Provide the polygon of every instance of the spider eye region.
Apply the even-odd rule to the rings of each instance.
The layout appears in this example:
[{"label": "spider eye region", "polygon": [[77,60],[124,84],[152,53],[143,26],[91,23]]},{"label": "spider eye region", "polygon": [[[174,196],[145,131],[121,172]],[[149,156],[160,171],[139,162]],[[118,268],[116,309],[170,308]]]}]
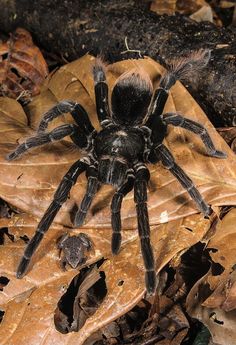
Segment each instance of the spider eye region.
[{"label": "spider eye region", "polygon": [[120,76],[118,80],[113,89],[111,97],[112,112],[112,116],[116,122],[122,125],[133,125],[141,123],[143,119],[147,113],[150,103],[152,95],[152,85],[151,81],[149,77],[146,73],[142,72],[142,73],[135,71],[130,71]]}]

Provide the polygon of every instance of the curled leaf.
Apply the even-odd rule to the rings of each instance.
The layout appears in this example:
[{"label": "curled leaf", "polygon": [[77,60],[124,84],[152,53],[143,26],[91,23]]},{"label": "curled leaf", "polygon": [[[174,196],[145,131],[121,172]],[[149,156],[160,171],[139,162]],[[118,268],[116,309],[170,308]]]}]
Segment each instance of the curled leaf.
[{"label": "curled leaf", "polygon": [[[16,344],[23,345],[27,339],[28,343],[37,344],[43,336],[45,343],[52,344],[56,340],[58,345],[63,344],[82,344],[88,337],[118,318],[131,309],[143,298],[145,291],[143,260],[141,256],[140,247],[137,231],[124,231],[123,236],[122,249],[117,256],[111,256],[110,241],[111,233],[110,229],[85,229],[86,233],[94,244],[94,251],[89,253],[86,265],[90,265],[104,257],[105,261],[98,269],[104,272],[107,293],[99,308],[85,323],[78,333],[62,334],[55,330],[53,319],[57,304],[77,272],[69,268],[68,271],[62,271],[59,264],[59,252],[56,245],[57,239],[66,230],[55,224],[50,231],[46,234],[41,246],[34,257],[30,270],[24,278],[19,280],[15,278],[15,270],[24,249],[26,239],[32,237],[37,221],[27,215],[22,216],[18,215],[10,219],[1,219],[0,226],[8,226],[8,231],[13,237],[13,241],[6,242],[0,246],[0,275],[10,280],[0,293],[0,309],[5,312],[1,325],[1,329],[4,335],[2,344],[11,345]],[[209,226],[209,220],[204,220],[201,215],[194,215],[187,218],[152,227],[151,238],[154,248],[157,272],[161,270],[174,256],[179,255],[190,246],[199,241],[207,233]],[[80,232],[79,228],[72,233]],[[34,320],[30,327],[26,326]]]},{"label": "curled leaf", "polygon": [[214,342],[221,345],[233,345],[236,336],[235,329],[236,315],[235,311],[236,305],[236,277],[234,269],[235,265],[235,247],[236,243],[235,230],[235,225],[236,209],[234,208],[223,218],[222,222],[217,225],[216,233],[210,240],[207,246],[213,261],[212,266],[208,273],[199,280],[193,287],[188,295],[186,303],[188,311],[191,316],[196,318],[206,325],[211,333]]}]

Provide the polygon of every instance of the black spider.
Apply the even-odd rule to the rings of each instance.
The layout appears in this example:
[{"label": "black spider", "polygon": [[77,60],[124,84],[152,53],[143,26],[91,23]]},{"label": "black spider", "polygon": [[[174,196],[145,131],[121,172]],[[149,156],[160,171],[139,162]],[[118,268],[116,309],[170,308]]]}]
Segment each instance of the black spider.
[{"label": "black spider", "polygon": [[[147,294],[153,294],[156,287],[156,276],[153,252],[150,240],[150,230],[147,205],[147,186],[150,176],[146,163],[156,163],[160,161],[177,179],[186,190],[206,217],[210,215],[212,211],[211,207],[206,203],[192,181],[176,163],[171,153],[163,143],[167,130],[167,125],[179,126],[191,131],[200,136],[210,156],[221,158],[226,156],[223,152],[217,151],[207,131],[203,126],[176,113],[170,113],[162,114],[168,95],[168,91],[175,83],[178,78],[192,70],[197,70],[207,63],[209,59],[209,52],[203,50],[175,63],[161,79],[159,88],[154,92],[150,78],[144,71],[136,69],[127,72],[121,75],[114,86],[111,96],[111,112],[108,103],[108,86],[106,82],[105,67],[98,58],[93,68],[97,114],[102,129],[97,132],[92,125],[84,108],[78,103],[66,100],[59,103],[47,112],[40,122],[37,135],[28,139],[9,155],[7,159],[12,160],[31,148],[70,136],[74,143],[87,154],[73,164],[63,178],[54,195],[53,200],[40,221],[35,234],[28,244],[17,270],[17,278],[22,277],[25,273],[32,256],[62,205],[66,200],[71,189],[80,174],[85,172],[88,180],[86,193],[76,214],[74,224],[77,228],[82,225],[88,210],[100,184],[112,184],[116,190],[112,199],[111,206],[112,240],[112,253],[117,255],[121,244],[121,218],[120,213],[122,201],[125,195],[134,189],[134,200],[136,207],[141,248],[146,271],[145,276]],[[45,132],[49,122],[66,112],[70,112],[76,124],[66,124],[54,129],[50,133]]]}]

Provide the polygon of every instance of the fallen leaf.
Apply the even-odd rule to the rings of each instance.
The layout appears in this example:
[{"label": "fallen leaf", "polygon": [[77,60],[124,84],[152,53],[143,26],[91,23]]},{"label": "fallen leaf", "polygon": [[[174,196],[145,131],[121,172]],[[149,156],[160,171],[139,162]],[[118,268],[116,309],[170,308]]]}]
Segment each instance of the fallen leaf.
[{"label": "fallen leaf", "polygon": [[208,21],[213,23],[213,12],[210,6],[208,4],[202,7],[191,15],[190,18],[198,22]]},{"label": "fallen leaf", "polygon": [[221,135],[234,152],[235,154],[236,152],[236,127],[227,127],[223,128],[217,128],[218,133]]},{"label": "fallen leaf", "polygon": [[236,223],[236,208],[234,208],[223,218],[222,222],[218,224],[216,233],[210,240],[207,247],[210,251],[210,255],[214,263],[218,264],[223,268],[223,272],[220,274],[215,274],[208,276],[208,281],[210,288],[213,292],[209,298],[205,301],[204,301],[203,305],[212,308],[219,307],[226,311],[230,311],[236,309],[236,295],[235,291],[236,287],[235,280],[236,280],[235,263],[236,241],[235,225]]},{"label": "fallen leaf", "polygon": [[30,33],[24,29],[18,28],[10,37],[8,41],[0,44],[0,82],[1,86],[0,91],[0,95],[16,98],[20,99],[24,101],[29,101],[31,97],[36,95],[39,93],[41,85],[48,74],[48,70],[47,65],[38,47],[34,46]]},{"label": "fallen leaf", "polygon": [[236,311],[234,310],[227,312],[219,308],[212,308],[204,307],[201,303],[201,298],[204,297],[204,289],[206,292],[207,286],[203,283],[207,276],[204,276],[202,280],[197,282],[191,291],[187,299],[186,303],[188,307],[188,312],[190,316],[199,320],[208,328],[211,334],[213,342],[219,345],[235,345],[236,333],[235,327],[236,317]]},{"label": "fallen leaf", "polygon": [[189,294],[186,301],[187,310],[189,314],[204,323],[211,333],[214,342],[221,345],[234,345],[236,337],[235,327],[236,317],[236,275],[234,269],[235,264],[236,236],[235,232],[236,210],[234,207],[223,219],[217,226],[216,232],[207,245],[209,252],[213,262],[212,266],[208,273],[204,276],[194,285]]},{"label": "fallen leaf", "polygon": [[[16,101],[2,98],[0,102],[1,123],[2,133],[0,140],[1,151],[0,162],[0,194],[2,198],[20,209],[40,218],[51,200],[56,188],[67,170],[81,155],[71,142],[65,140],[30,151],[15,161],[7,162],[5,156],[16,147],[16,143],[25,136],[33,135],[32,129],[27,126],[27,119],[19,105]],[[175,156],[177,162],[193,180],[204,197],[211,205],[234,205],[236,201],[236,160],[234,154],[216,132],[202,111],[183,86],[178,82],[172,89],[164,111],[176,111],[182,113],[186,116],[203,124],[208,130],[217,148],[227,153],[228,159],[219,159],[208,157],[201,141],[196,135],[179,128],[169,127],[166,143]],[[98,124],[95,112],[93,82],[91,72],[92,65],[95,61],[93,57],[87,55],[82,58],[59,69],[46,84],[41,95],[28,105],[27,112],[32,128],[35,129],[43,113],[62,99],[70,99],[78,101],[86,108],[94,125],[98,129]],[[149,166],[151,173],[148,199],[150,224],[155,225],[161,222],[165,222],[198,212],[188,194],[171,174],[159,164]],[[82,228],[101,227],[110,227],[110,203],[113,192],[111,186],[103,186],[99,191],[87,216],[86,221]],[[108,75],[108,82],[111,88],[119,75],[135,66],[139,66],[145,69],[150,75],[154,82],[163,71],[163,68],[151,59],[146,59],[122,61],[111,66]],[[56,221],[62,224],[71,226],[70,212],[81,199],[85,191],[86,183],[86,178],[82,174],[71,192],[70,199],[66,202],[57,216]],[[123,229],[136,228],[136,214],[132,191],[124,200],[122,209]],[[63,123],[72,122],[71,117],[67,114],[55,120],[50,126],[57,126]],[[13,120],[16,111],[19,115],[19,121]]]},{"label": "fallen leaf", "polygon": [[214,18],[215,25],[222,26],[222,22],[215,12],[212,5],[207,2],[208,1],[202,0],[184,0],[186,1],[180,0],[152,0],[151,4],[150,9],[160,15],[166,14],[169,15],[173,15],[176,13],[180,13],[188,16],[192,19],[198,21],[210,20],[212,23]]},{"label": "fallen leaf", "polygon": [[151,3],[151,7],[150,9],[160,15],[166,14],[170,15],[174,15],[177,12],[187,15],[191,14],[197,11],[204,6],[206,6],[210,7],[208,3],[204,0],[189,0],[185,1],[177,0],[153,0]]},{"label": "fallen leaf", "polygon": [[[110,229],[84,229],[86,233],[94,244],[94,251],[89,253],[86,265],[90,265],[103,257],[107,260],[98,269],[104,272],[106,278],[107,294],[100,307],[86,322],[78,333],[62,334],[57,332],[53,323],[54,314],[58,302],[67,289],[68,285],[75,275],[75,270],[62,271],[59,264],[59,254],[56,244],[57,239],[65,230],[61,226],[54,224],[53,228],[46,234],[41,246],[34,257],[30,270],[23,279],[15,279],[15,271],[25,245],[23,236],[31,237],[36,223],[35,219],[26,215],[17,215],[10,220],[0,219],[0,227],[8,225],[8,231],[15,239],[0,246],[0,275],[10,280],[0,293],[0,309],[5,312],[1,325],[2,345],[22,345],[26,343],[35,345],[42,344],[42,338],[45,344],[61,344],[76,345],[82,344],[89,336],[130,310],[143,298],[145,292],[144,281],[144,270],[137,231],[124,231],[122,249],[118,255],[111,257],[110,240],[111,233]],[[203,219],[199,213],[186,218],[177,220],[164,224],[152,227],[151,238],[155,251],[157,273],[175,256],[184,251],[204,237],[208,230],[210,221]],[[72,231],[77,234],[80,229]]]},{"label": "fallen leaf", "polygon": [[[116,256],[111,256],[110,241],[111,234],[109,205],[111,200],[112,188],[105,186],[100,190],[87,218],[87,222],[82,228],[73,230],[73,234],[84,231],[95,245],[93,253],[89,251],[86,265],[92,264],[102,258],[106,259],[100,268],[105,274],[108,293],[98,310],[86,322],[78,333],[61,334],[54,329],[53,318],[57,303],[75,274],[71,269],[65,272],[60,271],[56,242],[65,230],[62,225],[71,225],[69,215],[70,211],[81,198],[85,190],[86,180],[84,176],[80,177],[68,200],[34,256],[27,275],[21,280],[15,279],[15,271],[25,245],[24,241],[32,236],[38,221],[48,204],[64,173],[79,156],[71,142],[66,140],[29,152],[14,162],[6,162],[5,157],[22,137],[32,135],[43,113],[60,100],[67,99],[77,100],[87,109],[96,128],[98,127],[95,113],[93,83],[90,69],[95,59],[87,55],[81,59],[61,68],[46,82],[41,95],[27,106],[31,128],[27,126],[27,119],[21,107],[16,101],[2,98],[0,103],[1,121],[0,196],[26,213],[25,223],[20,216],[14,216],[9,225],[3,218],[2,223],[14,237],[15,241],[8,240],[1,247],[0,273],[10,281],[0,293],[1,301],[1,310],[5,312],[1,325],[5,337],[2,345],[25,344],[27,336],[26,329],[30,332],[27,342],[31,344],[52,344],[82,344],[91,335],[128,311],[144,297],[144,270],[137,230],[123,231],[122,251]],[[228,155],[226,161],[207,157],[202,142],[192,134],[177,128],[170,128],[166,142],[180,164],[193,179],[208,202],[214,205],[236,204],[235,156],[216,132],[200,109],[179,82],[172,89],[165,111],[178,111],[203,124],[209,131],[218,149],[225,151]],[[156,261],[157,273],[174,258],[181,256],[184,251],[204,237],[208,231],[210,221],[203,219],[186,193],[169,172],[160,165],[150,166],[151,178],[149,193],[149,210],[153,245]],[[111,87],[120,74],[138,64],[148,71],[154,82],[163,69],[150,58],[136,61],[124,61],[112,65],[108,74],[108,82]],[[132,193],[125,198],[122,209],[123,229],[136,229],[136,216]],[[67,113],[51,126],[55,126],[73,120]],[[28,326],[33,314],[35,326]],[[13,318],[14,313],[14,324],[9,331]],[[18,113],[17,121],[13,113]],[[195,214],[185,218],[182,216]]]}]

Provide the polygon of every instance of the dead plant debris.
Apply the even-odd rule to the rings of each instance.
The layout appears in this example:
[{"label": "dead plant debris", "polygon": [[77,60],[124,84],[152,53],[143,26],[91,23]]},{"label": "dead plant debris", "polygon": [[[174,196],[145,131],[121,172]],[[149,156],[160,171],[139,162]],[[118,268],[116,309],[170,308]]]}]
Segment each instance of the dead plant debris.
[{"label": "dead plant debris", "polygon": [[[43,85],[41,94],[27,105],[27,118],[24,110],[16,100],[1,97],[0,102],[1,135],[0,140],[1,151],[0,160],[0,197],[15,207],[15,212],[8,212],[7,206],[3,206],[0,222],[0,323],[1,345],[48,344],[66,345],[119,344],[141,344],[178,345],[190,337],[189,332],[192,321],[188,315],[196,317],[209,328],[213,339],[224,345],[233,345],[230,341],[235,310],[234,246],[236,242],[233,226],[235,222],[235,208],[229,211],[220,223],[215,214],[216,226],[211,227],[212,219],[204,219],[186,193],[174,178],[160,165],[150,166],[151,176],[148,198],[152,242],[156,261],[156,271],[159,276],[157,296],[145,300],[144,270],[136,227],[136,216],[132,193],[125,198],[122,210],[123,232],[122,249],[116,257],[111,255],[110,241],[111,235],[110,217],[111,187],[105,187],[100,190],[83,227],[79,229],[71,229],[71,234],[85,233],[93,244],[92,250],[87,253],[87,261],[75,270],[68,265],[67,270],[61,270],[57,240],[72,226],[70,218],[72,210],[82,197],[87,183],[82,175],[73,189],[69,199],[46,235],[33,260],[27,275],[21,280],[15,279],[15,271],[27,241],[31,238],[39,221],[64,173],[80,155],[71,142],[67,140],[34,150],[9,164],[4,157],[24,138],[33,134],[42,114],[62,99],[71,99],[79,102],[87,109],[94,125],[98,128],[96,117],[91,67],[94,61],[93,57],[88,55],[59,69]],[[177,83],[171,91],[165,111],[177,111],[203,124],[209,131],[217,148],[227,153],[228,159],[221,160],[208,157],[201,141],[192,134],[178,128],[170,128],[165,142],[174,155],[178,163],[191,177],[206,200],[218,211],[218,206],[236,205],[236,162],[234,154],[217,133],[202,111],[181,84]],[[136,66],[146,69],[155,85],[164,69],[148,57],[144,59],[122,61],[109,67],[108,80],[110,88],[121,73]],[[62,123],[72,122],[70,115],[66,114],[50,125],[55,127]],[[219,330],[226,326],[223,333],[220,337]],[[185,300],[188,312],[187,317],[185,311]]]}]

